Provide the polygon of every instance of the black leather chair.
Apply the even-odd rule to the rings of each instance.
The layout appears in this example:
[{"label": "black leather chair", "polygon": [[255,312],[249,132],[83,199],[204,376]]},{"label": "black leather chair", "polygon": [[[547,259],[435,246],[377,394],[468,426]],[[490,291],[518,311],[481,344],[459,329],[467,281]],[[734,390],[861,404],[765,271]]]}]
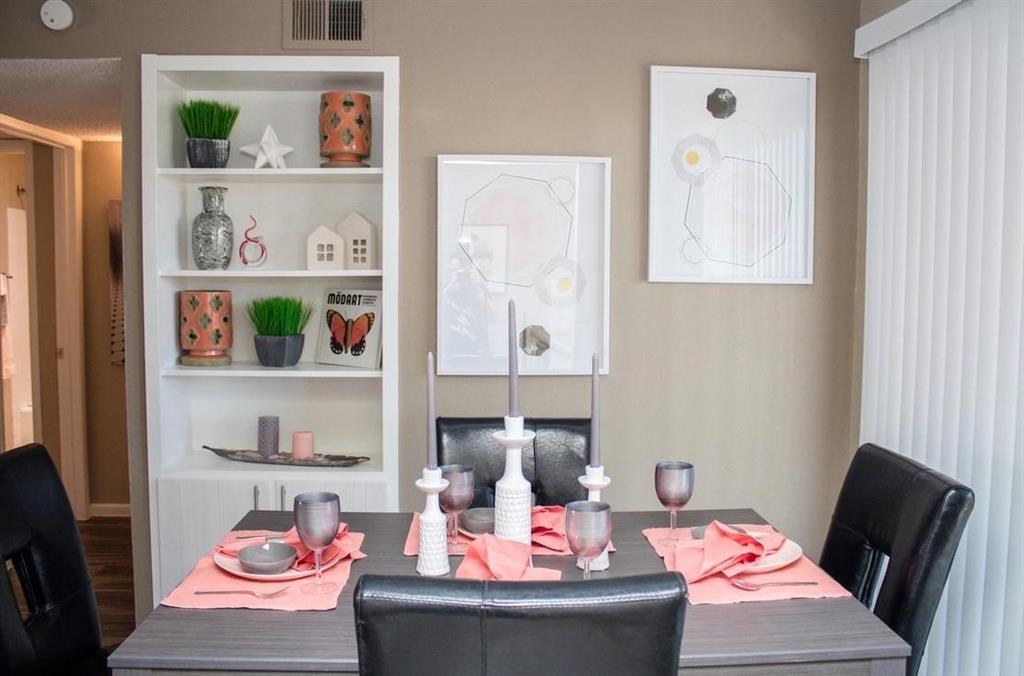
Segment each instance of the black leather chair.
[{"label": "black leather chair", "polygon": [[361,676],[504,676],[532,674],[556,674],[560,676],[673,676],[677,673],[686,604],[686,583],[678,572],[580,582],[489,582],[364,575],[356,585],[354,603]]},{"label": "black leather chair", "polygon": [[[106,674],[106,656],[101,647],[101,635],[96,603],[80,537],[71,507],[55,467],[43,445],[33,444],[0,454],[0,557],[4,561],[0,568],[0,674]],[[7,564],[9,560],[12,564],[24,593],[27,617],[21,615]]]},{"label": "black leather chair", "polygon": [[[536,433],[535,441],[523,449],[522,463],[525,476],[531,482],[537,505],[562,505],[575,500],[586,499],[586,490],[578,483],[578,477],[583,474],[588,461],[590,429],[590,419],[554,419],[526,418],[524,428]],[[503,418],[469,418],[441,417],[436,420],[439,460],[440,464],[461,464],[474,466],[477,492],[473,507],[494,506],[494,485],[504,472],[505,452],[492,437],[493,433],[504,429]]]},{"label": "black leather chair", "polygon": [[871,444],[865,444],[856,452],[843,484],[823,549],[821,567],[866,605],[870,604],[885,554],[890,559],[875,602],[874,613],[913,648],[906,674],[913,676],[917,672],[934,615],[946,582],[955,552],[973,506],[974,495],[971,489],[911,459]]}]

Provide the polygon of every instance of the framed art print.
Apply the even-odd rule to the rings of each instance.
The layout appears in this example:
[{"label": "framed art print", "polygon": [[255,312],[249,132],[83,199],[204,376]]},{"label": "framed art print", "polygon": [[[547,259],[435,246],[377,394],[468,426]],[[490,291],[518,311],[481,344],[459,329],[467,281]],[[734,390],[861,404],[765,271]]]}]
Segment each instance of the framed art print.
[{"label": "framed art print", "polygon": [[602,373],[608,373],[608,332],[610,180],[610,158],[525,156],[442,155],[438,157],[438,374],[443,375],[505,375],[508,362],[507,306],[510,299],[516,302],[520,374],[527,375],[569,375],[590,373],[592,354],[601,354]]},{"label": "framed art print", "polygon": [[812,284],[813,276],[813,228],[815,112],[815,73],[655,66],[651,68],[648,281],[663,282]]}]

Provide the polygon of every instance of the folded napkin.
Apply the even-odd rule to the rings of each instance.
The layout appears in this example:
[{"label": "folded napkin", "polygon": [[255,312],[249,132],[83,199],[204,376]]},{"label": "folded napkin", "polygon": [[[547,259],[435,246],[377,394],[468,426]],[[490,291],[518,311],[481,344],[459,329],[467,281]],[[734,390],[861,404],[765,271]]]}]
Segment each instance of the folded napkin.
[{"label": "folded napkin", "polygon": [[[301,591],[302,586],[313,580],[312,576],[287,582],[256,581],[235,576],[220,569],[213,561],[213,552],[202,557],[190,574],[160,603],[167,606],[192,609],[243,608],[294,611],[299,610],[329,610],[337,607],[338,598],[349,578],[354,560],[364,558],[365,554],[359,550],[364,538],[362,533],[346,532],[343,549],[353,548],[334,565],[323,572],[323,579],[338,584],[338,592],[334,594],[306,594]],[[228,534],[214,549],[228,556],[232,550],[236,554],[241,547],[253,544],[253,540],[235,540],[239,535],[250,535],[279,534],[259,531],[240,531]],[[243,593],[235,594],[195,595],[197,590],[238,591],[256,590],[274,592],[287,587],[287,592],[270,599],[260,599]],[[336,552],[335,559],[341,554]]]},{"label": "folded napkin", "polygon": [[468,579],[502,581],[531,581],[560,580],[561,571],[543,568],[535,568],[530,565],[531,547],[523,543],[499,539],[488,533],[475,540],[466,551],[465,557],[454,574],[457,579]]},{"label": "folded napkin", "polygon": [[[235,531],[227,534],[215,547],[215,551],[225,556],[236,557],[240,550],[248,546],[262,544],[264,537],[281,538],[284,543],[295,548],[297,552],[296,559],[291,568],[305,572],[314,568],[314,553],[303,545],[294,527],[283,535],[270,531]],[[358,550],[362,540],[362,535],[357,536],[349,530],[348,524],[342,522],[334,541],[322,553],[322,562],[325,566],[337,557],[359,559],[366,555]]]},{"label": "folded napkin", "polygon": [[533,545],[561,554],[571,554],[565,535],[565,508],[561,506],[534,506],[532,510],[531,517],[532,527],[531,538]]},{"label": "folded napkin", "polygon": [[751,532],[743,533],[716,521],[707,526],[703,540],[681,539],[672,546],[668,547],[664,555],[666,567],[682,573],[688,582],[693,583],[719,573],[731,577],[740,573],[765,555],[776,552],[786,540],[785,536],[773,530],[759,532],[762,537],[755,537]]},{"label": "folded napkin", "polygon": [[[747,536],[717,521],[706,527],[704,539],[698,540],[691,539],[691,528],[676,529],[675,535],[680,540],[673,544],[662,544],[661,540],[670,536],[670,528],[646,528],[643,533],[664,561],[666,569],[681,572],[688,582],[688,600],[694,605],[794,599],[799,598],[834,598],[850,596],[851,594],[806,557],[802,557],[794,563],[781,569],[764,573],[741,575],[762,556],[776,552],[787,539],[768,525],[740,524]],[[769,586],[753,592],[738,589],[731,584],[730,578],[738,576],[755,583],[774,582],[812,581],[818,584],[806,586]]]}]

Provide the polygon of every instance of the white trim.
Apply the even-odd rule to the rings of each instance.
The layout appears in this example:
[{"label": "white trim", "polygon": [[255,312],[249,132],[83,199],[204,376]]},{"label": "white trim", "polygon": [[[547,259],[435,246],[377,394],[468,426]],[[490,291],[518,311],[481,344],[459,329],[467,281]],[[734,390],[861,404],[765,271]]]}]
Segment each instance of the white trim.
[{"label": "white trim", "polygon": [[911,31],[924,24],[960,3],[963,0],[909,0],[900,6],[857,29],[855,33],[855,44],[854,57],[859,58],[868,58],[870,52]]},{"label": "white trim", "polygon": [[8,132],[17,137],[55,147],[70,147],[81,150],[81,140],[77,138],[17,119],[0,113],[0,131]]},{"label": "white trim", "polygon": [[131,508],[129,503],[92,503],[89,507],[89,517],[130,517]]},{"label": "white trim", "polygon": [[[57,291],[54,312],[68,319],[71,326],[83,326],[82,197],[81,140],[76,138],[4,115],[0,115],[0,132],[53,147],[54,235],[55,284]],[[84,344],[81,332],[71,332],[69,336],[58,332],[58,401],[61,439],[59,455],[61,477],[74,513],[79,520],[88,514],[89,494],[85,422],[84,365]]]}]

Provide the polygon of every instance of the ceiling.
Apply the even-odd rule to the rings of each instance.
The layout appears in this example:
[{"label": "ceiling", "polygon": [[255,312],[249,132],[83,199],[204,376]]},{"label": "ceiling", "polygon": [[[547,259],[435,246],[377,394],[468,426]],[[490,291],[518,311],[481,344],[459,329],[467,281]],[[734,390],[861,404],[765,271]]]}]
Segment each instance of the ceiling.
[{"label": "ceiling", "polygon": [[88,141],[121,140],[121,117],[120,58],[101,59],[0,59],[0,113]]}]

